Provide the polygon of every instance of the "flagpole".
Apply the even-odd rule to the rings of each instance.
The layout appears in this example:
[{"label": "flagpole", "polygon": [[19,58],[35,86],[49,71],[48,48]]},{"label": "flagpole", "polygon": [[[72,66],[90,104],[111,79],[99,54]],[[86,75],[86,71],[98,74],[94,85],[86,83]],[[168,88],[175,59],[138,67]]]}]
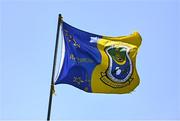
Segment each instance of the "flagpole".
[{"label": "flagpole", "polygon": [[54,91],[54,78],[56,65],[57,55],[58,46],[59,40],[59,36],[60,26],[62,21],[62,17],[60,13],[58,17],[57,31],[56,36],[56,40],[54,54],[53,66],[52,73],[51,81],[50,92],[49,99],[48,110],[47,117],[47,121],[50,121],[51,112],[52,100],[53,95]]}]

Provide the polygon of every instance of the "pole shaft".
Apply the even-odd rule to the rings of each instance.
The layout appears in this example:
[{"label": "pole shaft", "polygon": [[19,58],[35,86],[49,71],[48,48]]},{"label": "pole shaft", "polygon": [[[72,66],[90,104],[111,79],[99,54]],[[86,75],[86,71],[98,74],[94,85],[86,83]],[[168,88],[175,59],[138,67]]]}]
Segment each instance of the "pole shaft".
[{"label": "pole shaft", "polygon": [[52,100],[54,88],[54,78],[56,65],[57,55],[58,45],[59,41],[59,37],[60,25],[62,21],[62,19],[61,14],[59,14],[57,27],[56,40],[54,54],[53,66],[52,73],[51,83],[50,90],[49,101],[48,108],[47,121],[50,121],[51,112]]}]

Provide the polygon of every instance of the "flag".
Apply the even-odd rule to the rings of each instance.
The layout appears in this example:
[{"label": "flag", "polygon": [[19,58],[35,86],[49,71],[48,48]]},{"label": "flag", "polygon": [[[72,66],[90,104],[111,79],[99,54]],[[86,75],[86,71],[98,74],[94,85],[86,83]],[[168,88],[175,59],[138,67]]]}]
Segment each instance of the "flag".
[{"label": "flag", "polygon": [[126,36],[112,37],[99,35],[83,31],[74,27],[70,25],[65,22],[62,22],[62,30],[61,28],[62,34],[63,41],[62,39],[62,53],[59,71],[57,75],[57,80],[56,78],[55,84],[68,84],[87,92],[98,93],[112,93],[116,94],[117,93],[121,94],[125,93],[129,93],[135,89],[139,84],[140,80],[136,68],[136,56],[142,41],[140,34],[138,32],[134,32],[134,33]]}]

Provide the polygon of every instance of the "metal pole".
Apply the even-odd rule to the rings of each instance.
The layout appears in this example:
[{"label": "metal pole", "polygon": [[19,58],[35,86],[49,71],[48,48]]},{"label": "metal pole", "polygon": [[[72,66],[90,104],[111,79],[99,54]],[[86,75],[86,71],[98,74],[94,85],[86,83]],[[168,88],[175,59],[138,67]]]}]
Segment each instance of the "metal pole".
[{"label": "metal pole", "polygon": [[54,89],[54,78],[56,65],[57,55],[58,45],[59,41],[59,37],[60,25],[62,21],[62,18],[60,13],[58,19],[57,31],[56,36],[56,40],[54,54],[53,68],[52,73],[51,83],[50,90],[49,101],[48,108],[47,121],[50,121],[51,112],[52,100]]}]

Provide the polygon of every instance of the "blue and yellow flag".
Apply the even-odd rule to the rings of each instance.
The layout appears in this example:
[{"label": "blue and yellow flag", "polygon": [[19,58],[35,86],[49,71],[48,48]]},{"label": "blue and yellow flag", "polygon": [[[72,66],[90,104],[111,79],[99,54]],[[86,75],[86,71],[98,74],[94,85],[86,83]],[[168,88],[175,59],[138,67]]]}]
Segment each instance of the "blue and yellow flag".
[{"label": "blue and yellow flag", "polygon": [[56,80],[55,84],[69,84],[87,92],[98,93],[128,93],[134,90],[138,85],[140,80],[136,69],[136,56],[142,40],[138,32],[134,32],[133,34],[127,36],[111,37],[94,34],[77,29],[62,21],[62,33],[63,38],[62,47],[63,51],[61,59],[61,64],[60,69],[57,80]]}]

